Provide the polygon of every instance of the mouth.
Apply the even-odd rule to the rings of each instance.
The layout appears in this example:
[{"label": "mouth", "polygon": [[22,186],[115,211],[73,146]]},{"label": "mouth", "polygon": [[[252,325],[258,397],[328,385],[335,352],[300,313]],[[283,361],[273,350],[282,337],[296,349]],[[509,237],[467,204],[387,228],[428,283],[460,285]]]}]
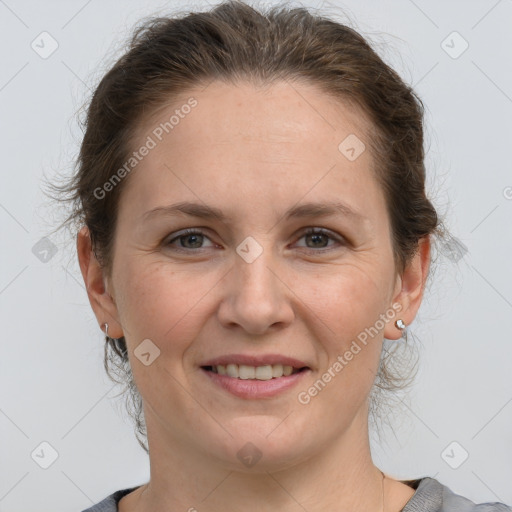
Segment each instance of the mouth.
[{"label": "mouth", "polygon": [[296,367],[290,365],[276,364],[270,364],[258,366],[253,366],[242,364],[237,364],[232,363],[225,365],[219,364],[202,366],[202,370],[229,377],[244,380],[255,380],[266,381],[285,377],[303,372],[310,368],[306,366]]},{"label": "mouth", "polygon": [[283,356],[276,355],[254,356],[235,354],[207,361],[205,365],[200,366],[201,372],[215,385],[215,389],[221,390],[244,400],[270,399],[287,391],[291,391],[299,382],[304,380],[312,370],[301,361]]},{"label": "mouth", "polygon": [[219,356],[203,362],[200,368],[201,372],[209,381],[215,385],[214,389],[221,390],[239,398],[248,399],[269,399],[294,388],[300,381],[304,381],[313,370],[303,361],[281,354],[245,354],[239,353]]}]

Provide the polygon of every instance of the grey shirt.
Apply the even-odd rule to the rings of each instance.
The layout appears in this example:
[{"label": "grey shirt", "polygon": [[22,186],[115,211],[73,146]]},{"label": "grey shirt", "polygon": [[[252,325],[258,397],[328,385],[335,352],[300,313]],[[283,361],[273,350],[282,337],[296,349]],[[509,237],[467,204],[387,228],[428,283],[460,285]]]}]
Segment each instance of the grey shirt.
[{"label": "grey shirt", "polygon": [[[434,478],[426,477],[414,480],[402,481],[414,489],[415,493],[409,500],[401,512],[512,512],[512,507],[496,502],[491,502],[476,504],[468,499],[453,492]],[[136,489],[136,487],[116,491],[99,503],[81,512],[118,512],[118,503],[122,497]]]}]

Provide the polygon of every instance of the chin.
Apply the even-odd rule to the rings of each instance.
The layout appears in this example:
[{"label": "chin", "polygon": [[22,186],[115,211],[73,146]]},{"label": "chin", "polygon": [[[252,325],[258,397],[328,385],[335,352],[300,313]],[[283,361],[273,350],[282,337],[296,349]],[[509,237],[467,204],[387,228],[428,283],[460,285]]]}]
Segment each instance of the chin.
[{"label": "chin", "polygon": [[[251,416],[242,418],[225,427],[233,435],[225,437],[217,449],[213,449],[215,444],[214,440],[206,444],[210,452],[227,470],[245,473],[261,473],[283,471],[306,460],[314,454],[314,449],[304,436],[294,431],[296,433],[289,432],[284,426],[280,431],[278,426],[282,418],[278,422],[274,416],[258,424],[258,417]],[[237,429],[233,426],[235,422]]]}]

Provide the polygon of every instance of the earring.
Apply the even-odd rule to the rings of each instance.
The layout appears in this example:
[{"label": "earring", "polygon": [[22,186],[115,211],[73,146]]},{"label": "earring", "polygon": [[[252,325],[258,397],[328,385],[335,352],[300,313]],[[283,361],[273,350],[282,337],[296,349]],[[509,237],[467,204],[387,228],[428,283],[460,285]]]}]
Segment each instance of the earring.
[{"label": "earring", "polygon": [[395,325],[398,329],[402,330],[406,328],[406,326],[402,319],[398,319],[395,323]]},{"label": "earring", "polygon": [[107,339],[106,340],[107,342],[111,339],[108,334],[108,323],[104,323],[105,329],[105,335]]}]

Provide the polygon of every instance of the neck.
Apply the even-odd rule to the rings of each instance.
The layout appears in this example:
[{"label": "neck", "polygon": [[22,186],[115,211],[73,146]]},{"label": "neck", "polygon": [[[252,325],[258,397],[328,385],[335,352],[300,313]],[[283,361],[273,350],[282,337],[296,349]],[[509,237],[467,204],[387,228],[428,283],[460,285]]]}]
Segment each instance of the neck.
[{"label": "neck", "polygon": [[[384,511],[383,496],[384,483],[382,472],[372,463],[369,443],[366,411],[361,411],[343,434],[334,443],[330,443],[319,451],[316,447],[313,455],[304,455],[299,462],[268,465],[263,464],[264,458],[249,470],[243,471],[234,470],[207,453],[195,451],[193,447],[178,439],[170,439],[153,417],[146,416],[150,454],[151,479],[149,483],[139,489],[134,511],[147,512],[151,510],[182,511],[216,511],[224,509],[254,512],[264,509],[288,512],[296,511],[300,508],[309,512],[320,512],[326,510],[380,512]],[[123,511],[129,508],[119,508]]]}]

